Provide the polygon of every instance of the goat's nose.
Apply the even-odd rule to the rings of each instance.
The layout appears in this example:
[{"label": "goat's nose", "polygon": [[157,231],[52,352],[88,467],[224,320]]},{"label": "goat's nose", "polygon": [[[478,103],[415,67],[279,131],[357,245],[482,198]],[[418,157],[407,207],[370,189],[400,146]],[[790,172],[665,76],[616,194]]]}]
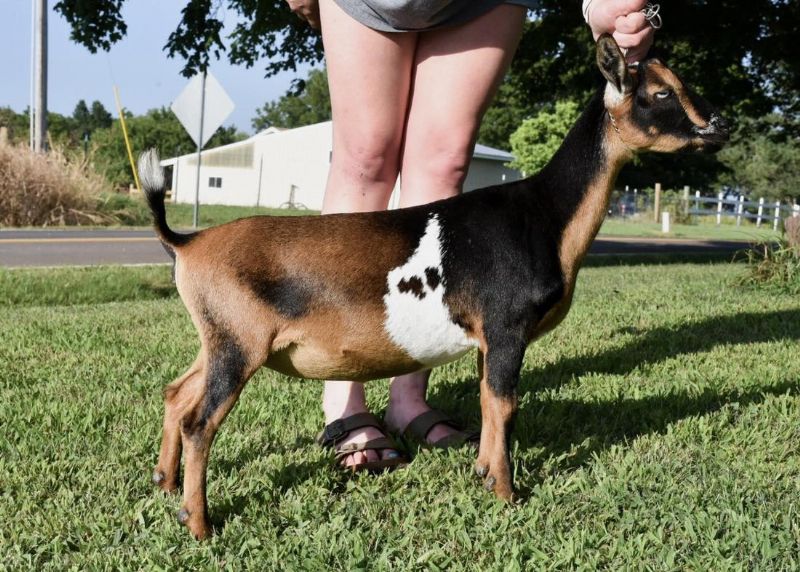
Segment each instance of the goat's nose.
[{"label": "goat's nose", "polygon": [[730,133],[730,125],[729,121],[722,116],[717,114],[713,114],[711,118],[710,122],[713,127],[715,127],[718,132],[726,134]]}]

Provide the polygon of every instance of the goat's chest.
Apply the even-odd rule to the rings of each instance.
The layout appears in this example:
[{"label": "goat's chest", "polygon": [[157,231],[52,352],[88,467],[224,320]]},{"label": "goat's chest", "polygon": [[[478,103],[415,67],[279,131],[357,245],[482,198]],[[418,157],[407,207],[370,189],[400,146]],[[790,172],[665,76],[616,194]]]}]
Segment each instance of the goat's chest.
[{"label": "goat's chest", "polygon": [[449,308],[445,302],[447,282],[442,265],[443,251],[439,219],[434,215],[428,219],[425,231],[413,253],[403,264],[390,270],[387,275],[387,292],[384,296],[384,328],[391,341],[416,361],[427,366],[436,366],[457,358],[478,345],[476,340],[468,336],[464,329],[454,322]]}]

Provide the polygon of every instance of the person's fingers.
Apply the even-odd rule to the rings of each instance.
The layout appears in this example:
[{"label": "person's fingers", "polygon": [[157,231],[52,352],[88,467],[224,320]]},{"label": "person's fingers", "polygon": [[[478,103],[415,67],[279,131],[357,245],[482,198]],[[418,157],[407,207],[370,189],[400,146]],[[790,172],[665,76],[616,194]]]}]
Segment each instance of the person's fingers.
[{"label": "person's fingers", "polygon": [[628,35],[615,33],[614,38],[625,53],[625,58],[628,63],[633,63],[644,60],[653,42],[654,36],[654,30],[650,28],[633,35]]},{"label": "person's fingers", "polygon": [[645,7],[649,0],[608,0],[609,7],[616,16],[625,16],[636,12],[640,12]]},{"label": "person's fingers", "polygon": [[615,30],[620,33],[627,34],[635,34],[651,26],[642,12],[635,12],[627,15],[617,17],[615,21]]}]

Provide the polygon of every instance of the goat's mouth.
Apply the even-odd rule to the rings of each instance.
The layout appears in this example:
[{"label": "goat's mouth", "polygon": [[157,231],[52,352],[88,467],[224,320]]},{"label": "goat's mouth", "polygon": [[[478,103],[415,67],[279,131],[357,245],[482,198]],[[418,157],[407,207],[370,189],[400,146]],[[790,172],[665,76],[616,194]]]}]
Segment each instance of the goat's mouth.
[{"label": "goat's mouth", "polygon": [[728,123],[720,116],[715,114],[710,119],[706,127],[694,127],[692,131],[694,136],[693,142],[697,149],[704,152],[714,152],[720,150],[730,139],[730,131]]}]

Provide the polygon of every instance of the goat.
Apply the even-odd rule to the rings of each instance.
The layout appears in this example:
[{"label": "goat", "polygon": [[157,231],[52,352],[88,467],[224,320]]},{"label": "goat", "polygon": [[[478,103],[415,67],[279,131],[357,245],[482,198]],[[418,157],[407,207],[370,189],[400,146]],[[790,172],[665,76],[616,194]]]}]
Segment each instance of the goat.
[{"label": "goat", "polygon": [[184,502],[178,517],[198,539],[211,534],[206,497],[206,473],[212,440],[248,380],[262,364],[290,376],[318,379],[372,380],[412,372],[449,362],[477,347],[482,427],[475,469],[487,488],[506,501],[512,497],[509,445],[510,428],[518,406],[517,387],[526,346],[562,322],[571,305],[578,271],[607,211],[608,198],[620,168],[639,151],[711,150],[720,147],[729,137],[725,120],[656,58],[629,67],[615,42],[608,34],[597,41],[597,65],[608,83],[596,94],[548,165],[531,178],[479,190],[427,205],[393,211],[302,217],[251,217],[189,234],[175,233],[167,224],[164,205],[165,185],[157,154],[151,150],[140,158],[140,175],[160,239],[176,254],[176,286],[200,336],[201,348],[194,365],[166,388],[162,443],[153,481],[165,491],[177,491],[181,453],[185,453]]}]

